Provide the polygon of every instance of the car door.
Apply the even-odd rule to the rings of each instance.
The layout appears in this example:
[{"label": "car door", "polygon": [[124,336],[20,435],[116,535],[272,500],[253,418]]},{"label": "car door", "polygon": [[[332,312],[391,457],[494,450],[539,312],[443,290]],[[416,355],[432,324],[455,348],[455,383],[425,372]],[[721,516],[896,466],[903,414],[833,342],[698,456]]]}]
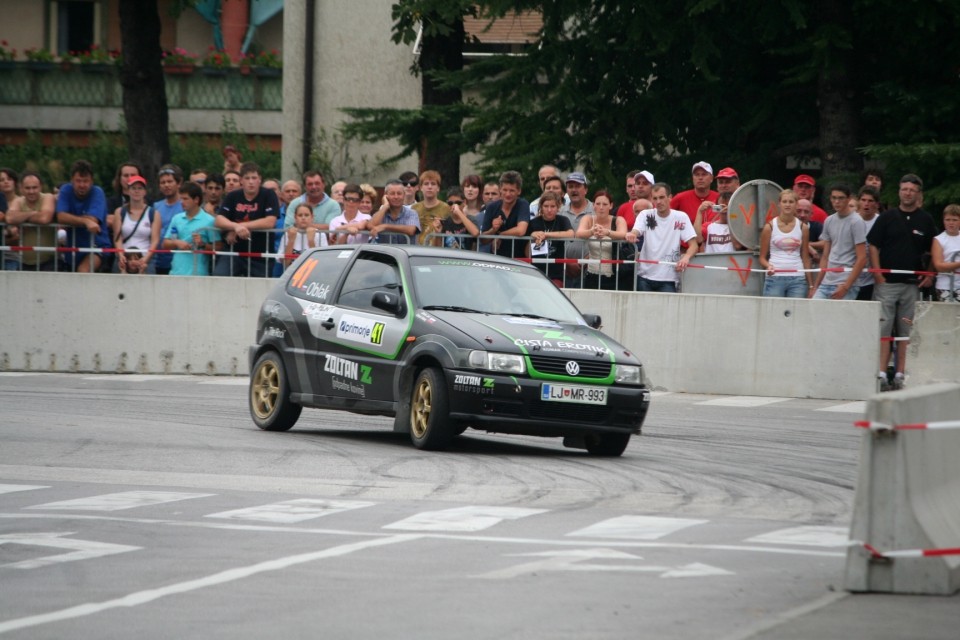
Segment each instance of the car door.
[{"label": "car door", "polygon": [[[323,325],[326,332],[325,341],[331,346],[320,371],[321,384],[332,395],[371,401],[396,401],[392,392],[398,357],[404,345],[412,324],[413,314],[401,268],[393,256],[375,252],[361,252],[353,262],[344,278],[329,320]],[[375,294],[390,296],[399,303],[393,312],[374,306]]]}]

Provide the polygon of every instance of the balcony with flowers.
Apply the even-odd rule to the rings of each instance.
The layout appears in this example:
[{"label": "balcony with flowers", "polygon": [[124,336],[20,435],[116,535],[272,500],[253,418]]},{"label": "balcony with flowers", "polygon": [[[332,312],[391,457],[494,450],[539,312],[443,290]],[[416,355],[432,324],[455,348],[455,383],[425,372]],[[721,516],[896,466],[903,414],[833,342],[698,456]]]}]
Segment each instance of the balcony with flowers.
[{"label": "balcony with flowers", "polygon": [[[44,48],[32,47],[20,52],[9,47],[6,41],[0,41],[0,106],[120,108],[122,104],[122,92],[119,80],[119,66],[122,60],[121,52],[108,50],[96,45],[85,51],[71,52],[60,57]],[[179,47],[163,52],[161,62],[165,75],[165,86],[168,104],[172,109],[281,111],[282,107],[282,61],[277,50],[250,53],[235,61],[226,53],[212,48],[203,57]]]}]

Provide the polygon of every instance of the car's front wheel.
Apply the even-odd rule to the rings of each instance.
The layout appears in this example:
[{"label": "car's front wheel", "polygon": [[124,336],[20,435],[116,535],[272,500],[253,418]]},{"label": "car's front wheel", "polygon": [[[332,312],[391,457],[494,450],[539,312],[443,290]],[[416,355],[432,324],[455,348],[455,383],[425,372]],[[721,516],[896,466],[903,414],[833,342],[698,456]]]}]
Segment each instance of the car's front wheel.
[{"label": "car's front wheel", "polygon": [[436,450],[447,448],[454,433],[448,426],[449,400],[442,371],[436,368],[426,368],[419,373],[414,384],[410,412],[410,431],[413,444],[419,449]]},{"label": "car's front wheel", "polygon": [[303,406],[291,402],[289,383],[280,354],[270,350],[258,358],[251,373],[249,396],[251,417],[260,429],[271,431],[286,431],[293,427],[300,415]]},{"label": "car's front wheel", "polygon": [[631,435],[630,433],[620,434],[615,433],[613,434],[597,434],[587,435],[585,439],[585,445],[588,452],[593,455],[609,457],[616,457],[622,455],[628,445]]}]

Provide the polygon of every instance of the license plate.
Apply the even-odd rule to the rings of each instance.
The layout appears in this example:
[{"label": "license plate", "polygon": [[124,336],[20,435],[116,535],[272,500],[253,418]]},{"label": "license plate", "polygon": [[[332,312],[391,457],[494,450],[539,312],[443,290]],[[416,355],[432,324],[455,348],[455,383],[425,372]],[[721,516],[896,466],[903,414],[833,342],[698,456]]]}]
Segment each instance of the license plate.
[{"label": "license plate", "polygon": [[596,387],[578,386],[544,383],[541,388],[541,400],[545,401],[603,405],[607,404],[607,389],[600,387]]}]

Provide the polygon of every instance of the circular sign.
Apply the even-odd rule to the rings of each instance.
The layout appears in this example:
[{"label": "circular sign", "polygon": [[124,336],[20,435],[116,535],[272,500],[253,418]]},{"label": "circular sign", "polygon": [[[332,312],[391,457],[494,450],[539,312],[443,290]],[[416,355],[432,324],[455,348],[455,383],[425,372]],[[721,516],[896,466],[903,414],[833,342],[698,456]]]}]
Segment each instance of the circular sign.
[{"label": "circular sign", "polygon": [[759,248],[760,234],[766,221],[777,215],[778,210],[779,195],[783,188],[769,180],[759,179],[746,182],[737,189],[732,196],[728,206],[728,222],[731,233],[735,239],[749,250],[755,250]]},{"label": "circular sign", "polygon": [[567,361],[565,368],[567,373],[571,376],[576,376],[580,373],[580,369],[579,364],[575,361]]}]

